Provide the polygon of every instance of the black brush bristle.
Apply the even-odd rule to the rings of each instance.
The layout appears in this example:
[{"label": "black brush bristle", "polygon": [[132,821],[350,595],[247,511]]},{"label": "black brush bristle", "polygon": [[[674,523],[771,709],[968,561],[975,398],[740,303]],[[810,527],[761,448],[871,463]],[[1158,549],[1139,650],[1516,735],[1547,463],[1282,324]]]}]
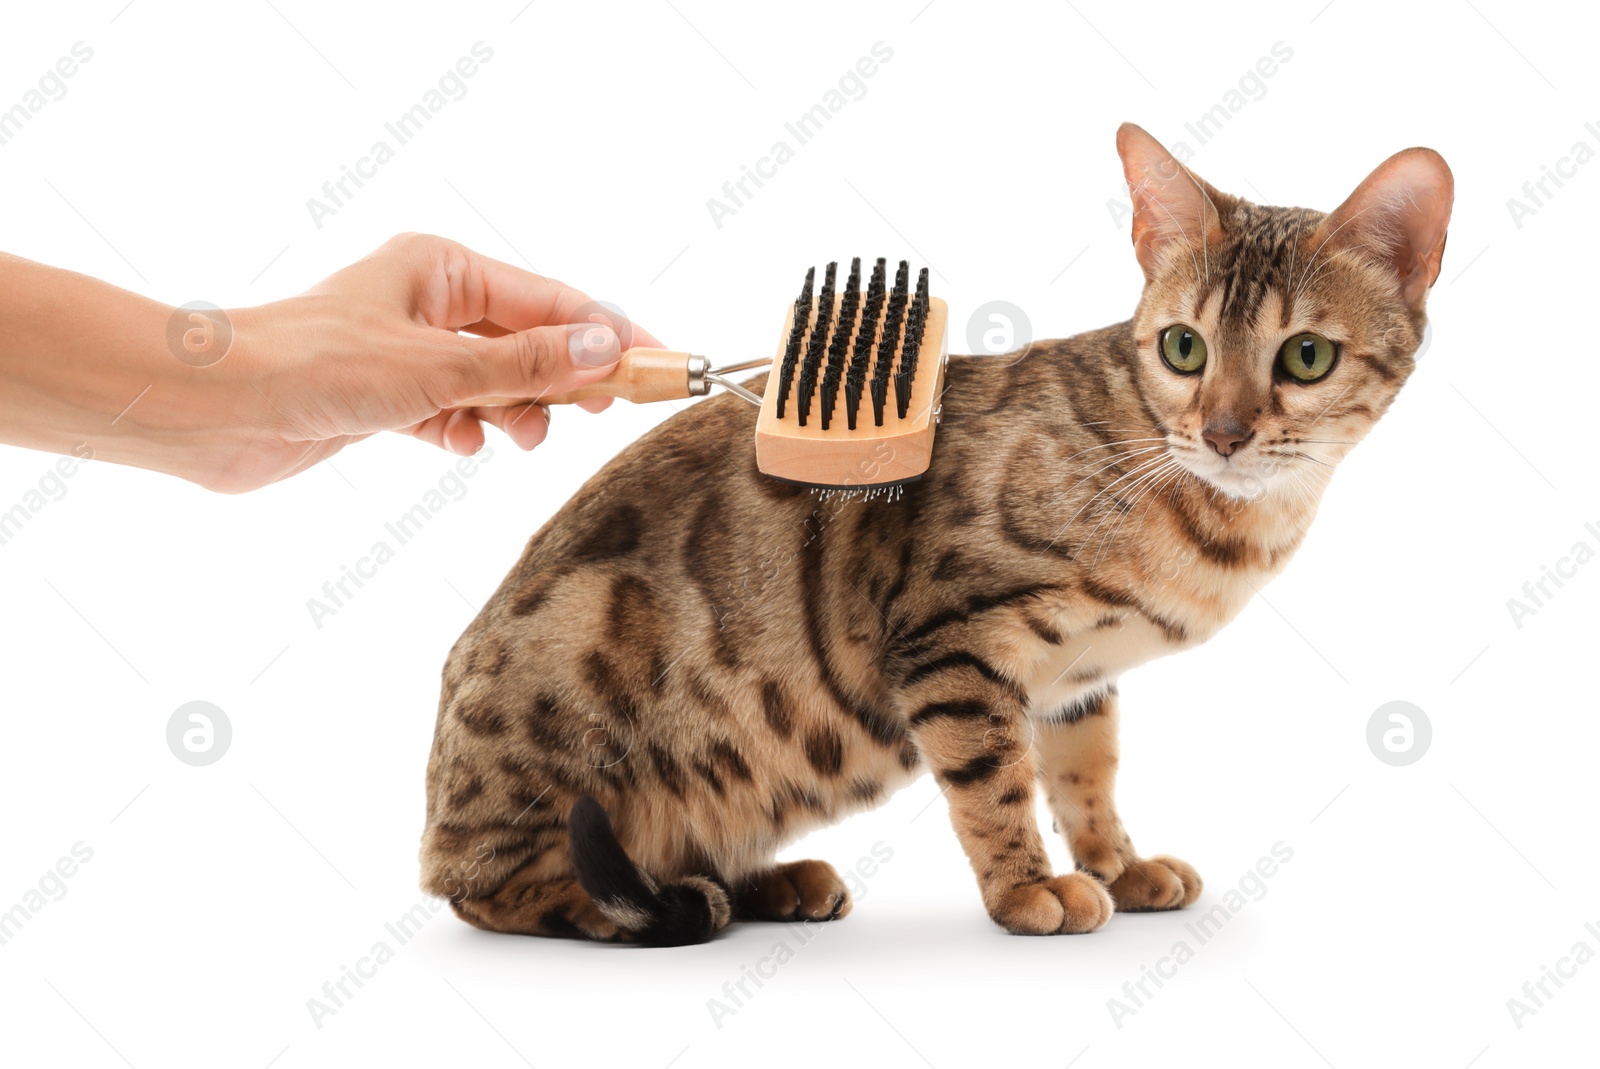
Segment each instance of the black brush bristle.
[{"label": "black brush bristle", "polygon": [[900,366],[895,376],[896,399],[898,416],[902,419],[906,418],[911,397],[914,378],[927,319],[929,296],[928,292],[929,278],[928,268],[924,267],[919,274],[917,289],[908,314]]},{"label": "black brush bristle", "polygon": [[820,410],[821,430],[830,430],[844,388],[843,412],[850,430],[856,429],[864,396],[871,395],[874,425],[883,427],[892,379],[897,418],[907,419],[930,309],[929,268],[921,268],[912,291],[909,261],[900,260],[892,287],[888,284],[886,259],[878,257],[863,294],[861,257],[855,257],[839,290],[838,261],[827,263],[821,288],[814,293],[815,267],[807,272],[779,366],[776,407],[777,418],[783,419],[793,393],[798,426],[805,427],[815,408]]},{"label": "black brush bristle", "polygon": [[883,410],[886,402],[888,383],[899,346],[902,322],[905,315],[908,295],[909,265],[907,261],[902,260],[899,265],[893,290],[888,299],[888,309],[878,350],[871,389],[875,425],[881,427],[883,423]]},{"label": "black brush bristle", "polygon": [[813,296],[815,268],[811,267],[807,271],[801,293],[794,303],[794,316],[781,364],[780,378],[776,403],[776,416],[781,420],[784,415],[786,402],[790,391],[795,369],[799,359],[800,347],[808,326]]},{"label": "black brush bristle", "polygon": [[830,262],[826,267],[823,286],[818,297],[818,308],[816,318],[801,366],[797,389],[799,394],[797,404],[799,426],[805,426],[816,391],[818,375],[827,344],[835,305],[834,300],[837,262]]},{"label": "black brush bristle", "polygon": [[820,401],[822,430],[828,431],[852,337],[856,327],[860,304],[861,258],[854,257],[852,263],[832,339],[830,343],[823,375]]},{"label": "black brush bristle", "polygon": [[856,428],[859,407],[886,293],[886,259],[879,257],[876,262],[868,288],[866,300],[845,382],[847,424],[852,431]]}]

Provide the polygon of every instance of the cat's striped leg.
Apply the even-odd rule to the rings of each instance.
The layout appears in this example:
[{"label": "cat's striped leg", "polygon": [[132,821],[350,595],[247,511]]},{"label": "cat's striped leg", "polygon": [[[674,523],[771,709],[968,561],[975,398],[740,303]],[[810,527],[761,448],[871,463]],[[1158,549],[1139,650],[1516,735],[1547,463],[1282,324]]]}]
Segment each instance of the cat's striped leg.
[{"label": "cat's striped leg", "polygon": [[1016,934],[1080,933],[1098,929],[1111,917],[1113,905],[1104,885],[1086,872],[1052,875],[1033,807],[1035,765],[1031,753],[1022,692],[977,656],[966,652],[932,656],[910,672],[902,698],[918,748],[945,789],[953,824],[978,878],[985,907],[996,922]]},{"label": "cat's striped leg", "polygon": [[1119,911],[1169,910],[1187,907],[1199,897],[1203,883],[1193,867],[1178,859],[1166,856],[1138,858],[1114,806],[1114,786],[1118,760],[1118,709],[1115,688],[1084,698],[1048,719],[1036,720],[1034,743],[1050,809],[1080,869],[1092,873],[1107,884]]}]

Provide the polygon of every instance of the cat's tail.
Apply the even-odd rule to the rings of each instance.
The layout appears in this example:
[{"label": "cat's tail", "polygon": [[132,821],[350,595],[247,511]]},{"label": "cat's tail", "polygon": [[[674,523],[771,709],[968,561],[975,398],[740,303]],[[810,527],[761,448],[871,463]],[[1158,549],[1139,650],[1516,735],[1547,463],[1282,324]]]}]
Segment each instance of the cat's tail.
[{"label": "cat's tail", "polygon": [[631,860],[616,837],[609,818],[597,800],[584,794],[574,803],[568,821],[569,852],[581,886],[604,915],[639,942],[647,946],[664,947],[703,943],[728,923],[731,912],[729,897],[721,885],[704,876],[687,876],[665,885],[658,885]]}]

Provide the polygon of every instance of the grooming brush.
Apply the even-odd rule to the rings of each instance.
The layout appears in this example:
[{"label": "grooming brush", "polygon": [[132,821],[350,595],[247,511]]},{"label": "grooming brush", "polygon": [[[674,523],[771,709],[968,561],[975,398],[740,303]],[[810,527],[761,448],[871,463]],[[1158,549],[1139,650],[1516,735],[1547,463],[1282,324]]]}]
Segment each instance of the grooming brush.
[{"label": "grooming brush", "polygon": [[[922,268],[912,289],[908,262],[901,261],[891,286],[885,258],[878,258],[864,291],[859,256],[840,287],[837,262],[827,264],[820,290],[816,288],[816,269],[809,268],[800,294],[785,316],[778,356],[714,368],[704,356],[654,348],[629,348],[608,377],[570,391],[533,399],[542,404],[562,404],[605,395],[640,402],[698,397],[719,384],[759,408],[755,431],[758,469],[769,477],[826,491],[864,492],[868,497],[921,477],[929,465],[948,359],[946,302],[928,295],[928,268]],[[729,376],[771,365],[766,390],[759,396]],[[528,398],[480,398],[463,406],[524,403]]]}]

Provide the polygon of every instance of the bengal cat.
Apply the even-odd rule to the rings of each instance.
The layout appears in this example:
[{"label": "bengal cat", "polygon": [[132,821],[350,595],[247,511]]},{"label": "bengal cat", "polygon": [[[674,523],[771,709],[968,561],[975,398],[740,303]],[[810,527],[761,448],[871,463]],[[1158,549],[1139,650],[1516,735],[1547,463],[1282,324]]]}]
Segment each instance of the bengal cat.
[{"label": "bengal cat", "polygon": [[[544,526],[449,655],[428,772],[422,884],[471,924],[493,931],[673,945],[706,941],[732,918],[825,920],[844,916],[852,905],[843,880],[825,861],[775,862],[776,852],[813,829],[879,803],[929,769],[942,787],[989,916],[1014,934],[1081,933],[1102,927],[1115,910],[1170,910],[1194,903],[1202,880],[1180,859],[1137,854],[1115,810],[1119,675],[1132,666],[1210,639],[1292,556],[1336,464],[1386,410],[1408,376],[1423,332],[1425,295],[1439,273],[1453,193],[1452,173],[1437,152],[1413,147],[1386,160],[1333,213],[1257,205],[1212,189],[1136,126],[1123,125],[1116,140],[1132,195],[1134,248],[1146,282],[1131,321],[1032,347],[1024,358],[954,357],[931,469],[896,502],[827,499],[757,473],[748,403],[728,395],[689,406],[619,454]],[[1076,863],[1076,872],[1052,874],[1035,812],[1040,789]]]}]

